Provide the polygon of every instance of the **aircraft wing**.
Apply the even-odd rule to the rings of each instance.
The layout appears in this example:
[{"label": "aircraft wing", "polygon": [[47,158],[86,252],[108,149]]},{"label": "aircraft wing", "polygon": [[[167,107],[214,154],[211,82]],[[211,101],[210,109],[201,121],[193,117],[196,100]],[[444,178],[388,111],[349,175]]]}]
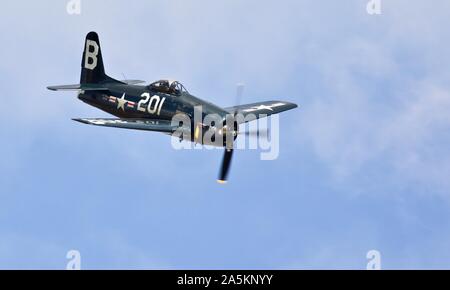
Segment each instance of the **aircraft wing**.
[{"label": "aircraft wing", "polygon": [[233,114],[241,114],[245,117],[252,114],[258,119],[261,117],[270,116],[268,115],[277,114],[289,110],[299,107],[296,104],[288,102],[280,101],[267,101],[265,102],[261,102],[248,104],[225,108],[225,110]]},{"label": "aircraft wing", "polygon": [[112,127],[118,128],[139,130],[152,131],[166,133],[173,133],[180,127],[176,126],[172,126],[171,121],[167,120],[161,120],[139,119],[130,119],[108,118],[81,118],[72,120],[86,124],[99,126]]},{"label": "aircraft wing", "polygon": [[76,91],[80,90],[89,91],[109,90],[108,88],[104,87],[99,84],[75,84],[74,85],[70,85],[50,86],[46,88],[53,91]]}]

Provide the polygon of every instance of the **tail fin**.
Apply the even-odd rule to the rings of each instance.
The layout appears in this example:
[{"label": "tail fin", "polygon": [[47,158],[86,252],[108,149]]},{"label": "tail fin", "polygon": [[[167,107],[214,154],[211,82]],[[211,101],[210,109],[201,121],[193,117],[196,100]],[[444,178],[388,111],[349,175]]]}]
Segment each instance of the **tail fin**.
[{"label": "tail fin", "polygon": [[85,44],[82,60],[81,67],[81,75],[80,84],[85,84],[87,83],[91,84],[100,83],[107,81],[116,81],[105,74],[102,55],[99,38],[97,32],[91,32],[87,34]]}]

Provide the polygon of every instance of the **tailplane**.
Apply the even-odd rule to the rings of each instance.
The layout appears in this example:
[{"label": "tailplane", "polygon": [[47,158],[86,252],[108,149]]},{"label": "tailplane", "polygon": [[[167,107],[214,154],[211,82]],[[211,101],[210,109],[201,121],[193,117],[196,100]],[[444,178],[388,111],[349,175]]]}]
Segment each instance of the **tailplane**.
[{"label": "tailplane", "polygon": [[142,83],[145,81],[131,80],[120,81],[112,78],[105,74],[105,73],[102,55],[99,38],[96,32],[87,33],[81,65],[81,76],[79,84],[55,86],[46,87],[50,90],[61,91],[105,91],[109,90],[106,83],[116,83],[132,85]]}]

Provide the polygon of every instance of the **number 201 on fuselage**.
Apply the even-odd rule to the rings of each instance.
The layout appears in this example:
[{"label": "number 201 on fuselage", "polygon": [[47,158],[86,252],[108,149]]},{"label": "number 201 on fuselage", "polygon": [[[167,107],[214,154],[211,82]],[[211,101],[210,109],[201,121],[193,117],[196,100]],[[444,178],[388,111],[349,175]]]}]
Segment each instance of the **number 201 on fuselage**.
[{"label": "number 201 on fuselage", "polygon": [[152,115],[155,114],[159,116],[161,112],[164,103],[166,99],[166,97],[161,98],[159,95],[154,95],[150,97],[149,93],[146,92],[141,95],[141,99],[138,103],[137,110],[141,112],[147,112]]}]

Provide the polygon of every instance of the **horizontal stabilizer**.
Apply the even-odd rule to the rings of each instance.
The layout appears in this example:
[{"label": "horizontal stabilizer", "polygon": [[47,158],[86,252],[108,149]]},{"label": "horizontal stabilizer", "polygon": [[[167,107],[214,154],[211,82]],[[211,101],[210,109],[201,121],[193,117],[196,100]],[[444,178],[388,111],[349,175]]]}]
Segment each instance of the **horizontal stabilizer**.
[{"label": "horizontal stabilizer", "polygon": [[122,80],[120,81],[128,85],[135,85],[145,83],[145,81],[139,80]]}]

